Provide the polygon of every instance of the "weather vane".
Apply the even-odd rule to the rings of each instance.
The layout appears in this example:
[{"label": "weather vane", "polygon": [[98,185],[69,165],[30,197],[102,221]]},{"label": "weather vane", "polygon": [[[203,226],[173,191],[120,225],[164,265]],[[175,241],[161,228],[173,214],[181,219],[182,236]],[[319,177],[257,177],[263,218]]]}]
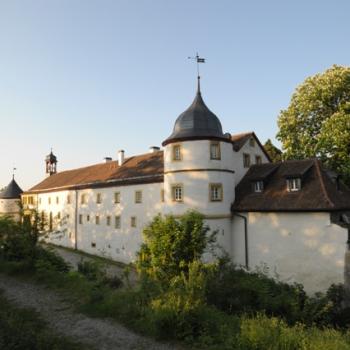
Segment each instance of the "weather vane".
[{"label": "weather vane", "polygon": [[13,180],[15,176],[15,171],[18,169],[15,167],[13,167],[13,172],[12,176],[13,174]]},{"label": "weather vane", "polygon": [[203,58],[199,57],[198,52],[195,57],[188,57],[188,59],[196,60],[197,66],[197,75],[198,79],[200,79],[199,68],[199,63],[205,63],[205,58]]}]

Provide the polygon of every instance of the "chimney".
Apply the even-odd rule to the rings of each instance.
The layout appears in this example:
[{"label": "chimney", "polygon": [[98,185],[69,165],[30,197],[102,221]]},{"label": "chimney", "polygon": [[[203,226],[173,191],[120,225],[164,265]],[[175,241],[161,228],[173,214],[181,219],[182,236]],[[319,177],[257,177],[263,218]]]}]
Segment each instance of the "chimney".
[{"label": "chimney", "polygon": [[106,164],[107,163],[112,161],[112,158],[110,157],[106,157],[104,159]]},{"label": "chimney", "polygon": [[124,155],[125,151],[123,150],[119,150],[118,153],[118,165],[121,166],[124,162]]},{"label": "chimney", "polygon": [[160,150],[160,147],[155,146],[151,146],[149,149],[149,153],[154,153]]}]

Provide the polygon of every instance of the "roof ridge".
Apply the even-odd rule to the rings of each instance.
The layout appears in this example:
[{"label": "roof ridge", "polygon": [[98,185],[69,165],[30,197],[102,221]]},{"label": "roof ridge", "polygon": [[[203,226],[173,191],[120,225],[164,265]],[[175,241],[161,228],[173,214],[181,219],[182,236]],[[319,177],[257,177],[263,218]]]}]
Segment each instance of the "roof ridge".
[{"label": "roof ridge", "polygon": [[320,181],[321,187],[322,190],[326,200],[327,200],[332,207],[336,207],[335,206],[331,199],[330,199],[327,191],[325,185],[322,173],[321,172],[319,161],[320,160],[315,159],[314,161],[316,165],[316,171]]}]

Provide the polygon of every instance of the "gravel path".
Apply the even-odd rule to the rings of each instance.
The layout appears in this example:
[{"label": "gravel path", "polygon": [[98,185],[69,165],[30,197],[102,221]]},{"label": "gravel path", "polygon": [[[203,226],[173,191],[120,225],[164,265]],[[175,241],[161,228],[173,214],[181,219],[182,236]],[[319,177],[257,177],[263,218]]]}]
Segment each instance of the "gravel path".
[{"label": "gravel path", "polygon": [[85,344],[99,350],[112,350],[116,349],[125,350],[180,350],[180,348],[174,345],[157,343],[155,341],[145,338],[134,333],[122,326],[112,320],[92,318],[74,311],[72,306],[60,296],[56,293],[42,286],[33,283],[21,281],[14,278],[0,274],[0,289],[3,290],[5,297],[20,307],[35,309],[54,331],[69,337],[83,344]]}]

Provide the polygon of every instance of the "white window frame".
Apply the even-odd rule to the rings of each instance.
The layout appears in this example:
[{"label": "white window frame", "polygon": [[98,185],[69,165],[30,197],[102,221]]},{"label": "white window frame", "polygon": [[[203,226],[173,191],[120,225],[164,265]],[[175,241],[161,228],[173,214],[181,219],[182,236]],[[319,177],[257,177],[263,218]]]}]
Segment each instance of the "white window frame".
[{"label": "white window frame", "polygon": [[184,194],[183,185],[179,184],[174,184],[176,185],[172,185],[172,200],[175,202],[183,202]]},{"label": "white window frame", "polygon": [[121,203],[121,193],[119,192],[115,192],[114,195],[114,203],[117,204]]},{"label": "white window frame", "polygon": [[136,190],[135,193],[135,203],[138,204],[142,203],[142,190]]},{"label": "white window frame", "polygon": [[291,178],[287,179],[287,190],[290,192],[296,192],[301,190],[301,179],[298,177],[294,177],[296,178]]},{"label": "white window frame", "polygon": [[218,142],[211,142],[210,145],[210,159],[213,160],[221,160],[221,154],[220,143]]},{"label": "white window frame", "polygon": [[172,157],[173,161],[181,161],[182,159],[181,145],[177,144],[178,145],[173,145],[172,150]]},{"label": "white window frame", "polygon": [[121,227],[121,217],[118,215],[116,215],[114,221],[114,225],[115,229],[120,229]]},{"label": "white window frame", "polygon": [[223,187],[221,183],[211,183],[209,187],[209,192],[210,190],[209,197],[211,202],[219,202],[223,200]]},{"label": "white window frame", "polygon": [[254,184],[254,192],[259,193],[263,192],[264,188],[264,182],[261,180],[257,181]]}]

